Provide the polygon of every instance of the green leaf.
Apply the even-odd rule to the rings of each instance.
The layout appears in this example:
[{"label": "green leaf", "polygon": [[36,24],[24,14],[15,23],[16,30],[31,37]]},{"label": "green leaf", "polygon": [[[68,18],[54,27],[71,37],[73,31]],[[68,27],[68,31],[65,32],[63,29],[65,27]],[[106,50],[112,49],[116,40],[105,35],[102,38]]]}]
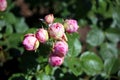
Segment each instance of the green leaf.
[{"label": "green leaf", "polygon": [[109,28],[104,32],[116,34],[120,34],[120,29],[116,28]]},{"label": "green leaf", "polygon": [[68,9],[66,7],[61,14],[63,16],[61,17],[66,17],[66,16],[70,15],[70,13]]},{"label": "green leaf", "polygon": [[7,6],[7,10],[5,11],[10,12],[11,9],[15,7],[15,3],[14,3],[10,0],[7,1],[7,5],[10,5],[8,6]]},{"label": "green leaf", "polygon": [[80,61],[82,62],[80,62],[83,69],[88,75],[95,75],[100,73],[103,68],[103,62],[102,61],[95,53],[91,52],[86,52],[82,53],[82,54],[80,58]]},{"label": "green leaf", "polygon": [[34,34],[37,30],[37,28],[29,28],[26,32],[25,30],[25,34],[32,33]]},{"label": "green leaf", "polygon": [[58,22],[63,23],[65,21],[61,18],[55,18],[54,22]]},{"label": "green leaf", "polygon": [[7,24],[6,27],[6,29],[5,34],[8,35],[12,34],[13,32],[13,28],[11,24]]},{"label": "green leaf", "polygon": [[3,35],[0,33],[0,39],[1,39]]},{"label": "green leaf", "polygon": [[120,29],[120,17],[119,19],[120,15],[120,5],[115,5],[117,6],[112,8],[114,9],[113,12],[113,18],[116,23],[116,24]]},{"label": "green leaf", "polygon": [[105,36],[104,38],[104,33],[99,29],[92,29],[87,35],[87,43],[88,43],[92,46],[97,46],[101,44],[102,43],[103,43]]},{"label": "green leaf", "polygon": [[[41,55],[35,60],[40,64],[42,63],[46,63],[48,60],[48,59]],[[37,53],[37,52],[36,51],[36,53]],[[38,54],[39,54],[39,53],[38,52]],[[46,55],[46,57],[47,57],[47,56]]]},{"label": "green leaf", "polygon": [[15,24],[16,22],[16,18],[13,13],[9,13],[11,12],[7,13],[9,12],[5,13],[4,14],[4,18],[3,18],[7,23],[11,24]]},{"label": "green leaf", "polygon": [[18,19],[15,25],[15,29],[17,33],[23,33],[28,30],[28,26],[25,22],[25,19],[23,18],[19,18],[21,19]]},{"label": "green leaf", "polygon": [[120,59],[118,58],[117,58],[111,57],[113,58],[106,59],[104,63],[104,70],[109,77],[110,75],[116,73],[120,68]]},{"label": "green leaf", "polygon": [[83,71],[81,66],[80,59],[79,58],[71,57],[66,57],[64,63],[65,66],[68,67],[71,72],[76,76],[81,75]]},{"label": "green leaf", "polygon": [[74,34],[67,34],[68,42],[69,49],[67,54],[69,57],[74,56],[78,56],[80,53],[82,48],[79,40],[77,39],[79,39],[79,35],[76,33],[72,33]]},{"label": "green leaf", "polygon": [[15,74],[14,74],[7,80],[26,80],[23,74],[19,73]]},{"label": "green leaf", "polygon": [[86,20],[84,19],[79,19],[78,24],[79,26],[83,27],[87,26],[85,25],[88,24]]},{"label": "green leaf", "polygon": [[101,45],[100,48],[100,53],[99,53],[103,59],[103,60],[107,60],[106,59],[114,57],[117,58],[118,54],[118,51],[115,44],[109,44],[111,43],[107,44],[109,43],[105,43]]},{"label": "green leaf", "polygon": [[5,25],[5,21],[4,20],[0,20],[0,32]]},{"label": "green leaf", "polygon": [[[103,0],[99,0],[99,1],[94,2],[96,1],[91,1],[93,2],[92,7],[92,11],[91,9],[92,12],[100,14],[105,17],[108,18],[110,17],[111,19],[113,10],[113,5],[109,4],[109,8],[107,5],[108,5],[107,1]],[[99,6],[96,6],[97,5]]]},{"label": "green leaf", "polygon": [[45,68],[45,72],[48,76],[49,73],[50,75],[52,71],[52,67],[48,64]]},{"label": "green leaf", "polygon": [[7,37],[6,41],[6,45],[7,44],[9,48],[14,47],[14,48],[18,47],[22,40],[21,37],[22,39],[23,34],[21,34],[15,33],[17,34],[13,33],[15,34],[11,34]]},{"label": "green leaf", "polygon": [[41,73],[37,75],[36,76],[36,80],[51,80],[49,75],[44,74],[46,73]]},{"label": "green leaf", "polygon": [[43,75],[42,78],[42,80],[50,80],[50,76],[46,75]]},{"label": "green leaf", "polygon": [[106,33],[106,37],[109,38],[107,39],[114,43],[117,43],[120,39],[120,35],[118,34],[110,33]]},{"label": "green leaf", "polygon": [[118,77],[120,80],[120,69],[118,72]]}]

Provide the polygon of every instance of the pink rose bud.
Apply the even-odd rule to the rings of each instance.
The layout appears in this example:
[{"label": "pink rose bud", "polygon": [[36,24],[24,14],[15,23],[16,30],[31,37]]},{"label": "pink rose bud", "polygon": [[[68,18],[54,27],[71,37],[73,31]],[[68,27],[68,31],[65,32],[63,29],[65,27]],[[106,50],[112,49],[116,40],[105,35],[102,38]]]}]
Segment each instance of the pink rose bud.
[{"label": "pink rose bud", "polygon": [[77,31],[79,27],[77,21],[72,19],[68,19],[70,20],[65,20],[64,26],[66,31],[66,32],[70,33],[77,32]]},{"label": "pink rose bud", "polygon": [[5,11],[7,7],[7,1],[5,0],[0,0],[0,11]]},{"label": "pink rose bud", "polygon": [[58,56],[62,57],[66,55],[68,51],[68,44],[64,41],[59,41],[54,44],[54,49],[53,47],[54,54],[58,55]]},{"label": "pink rose bud", "polygon": [[51,53],[49,57],[49,64],[54,67],[57,66],[63,65],[62,64],[64,60],[64,57],[60,57],[56,55]]},{"label": "pink rose bud", "polygon": [[54,19],[54,18],[53,14],[49,14],[45,16],[45,19],[46,23],[50,24],[53,23]]},{"label": "pink rose bud", "polygon": [[51,38],[52,36],[55,40],[56,39],[60,40],[64,34],[65,30],[64,31],[64,26],[60,23],[53,23],[55,24],[51,24],[48,30],[49,33]]},{"label": "pink rose bud", "polygon": [[40,29],[36,32],[36,37],[41,43],[45,43],[48,39],[48,34],[47,30],[46,30],[42,28]]},{"label": "pink rose bud", "polygon": [[39,42],[35,36],[33,35],[35,34],[29,34],[25,35],[23,42],[23,44],[26,50],[31,51],[36,50],[39,46]]}]

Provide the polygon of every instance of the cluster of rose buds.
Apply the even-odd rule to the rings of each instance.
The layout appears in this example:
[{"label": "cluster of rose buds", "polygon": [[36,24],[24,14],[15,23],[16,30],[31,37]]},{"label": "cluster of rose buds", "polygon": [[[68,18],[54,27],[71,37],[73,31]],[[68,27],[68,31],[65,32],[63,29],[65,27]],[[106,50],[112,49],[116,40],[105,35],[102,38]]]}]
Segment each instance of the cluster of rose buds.
[{"label": "cluster of rose buds", "polygon": [[50,15],[46,15],[44,19],[45,23],[49,26],[47,29],[41,28],[39,28],[35,34],[31,34],[31,33],[25,35],[23,42],[23,44],[26,50],[30,51],[37,50],[39,46],[40,43],[44,44],[45,43],[51,38],[54,39],[53,47],[51,53],[50,53],[48,61],[51,66],[59,66],[63,63],[65,55],[67,54],[68,50],[67,38],[66,33],[72,34],[71,33],[77,32],[79,25],[78,27],[77,21],[73,19],[69,19],[65,20],[63,24],[58,22],[55,22],[54,24],[54,18],[53,14],[48,14]]},{"label": "cluster of rose buds", "polygon": [[7,1],[5,0],[0,0],[0,11],[5,11],[7,7]]}]

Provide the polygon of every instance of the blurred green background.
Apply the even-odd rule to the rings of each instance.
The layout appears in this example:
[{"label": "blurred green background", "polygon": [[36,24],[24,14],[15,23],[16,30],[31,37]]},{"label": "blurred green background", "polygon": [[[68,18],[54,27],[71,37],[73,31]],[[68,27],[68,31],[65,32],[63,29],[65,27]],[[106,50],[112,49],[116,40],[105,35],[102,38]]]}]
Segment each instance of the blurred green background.
[{"label": "blurred green background", "polygon": [[[0,80],[119,80],[120,78],[120,1],[118,0],[7,0],[8,4],[6,11],[2,12],[0,12]],[[63,19],[75,19],[77,20],[80,27],[78,31],[78,34],[74,34],[71,36],[67,36],[69,41],[68,43],[70,46],[70,50],[65,60],[63,65],[57,68],[52,68],[46,63],[41,64],[41,61],[42,62],[46,61],[47,57],[38,57],[38,54],[33,53],[26,52],[23,47],[22,42],[25,33],[31,32],[34,33],[38,28],[42,26],[40,19],[43,19],[45,15],[52,13],[53,13],[56,19],[56,21],[60,21]],[[40,55],[44,56],[43,54],[39,54]]]}]

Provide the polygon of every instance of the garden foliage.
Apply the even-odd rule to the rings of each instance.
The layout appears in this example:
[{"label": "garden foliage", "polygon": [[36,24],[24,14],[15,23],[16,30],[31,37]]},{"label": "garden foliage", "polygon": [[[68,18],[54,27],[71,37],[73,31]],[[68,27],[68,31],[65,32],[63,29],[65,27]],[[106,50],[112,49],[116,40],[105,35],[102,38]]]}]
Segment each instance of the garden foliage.
[{"label": "garden foliage", "polygon": [[[15,1],[11,0],[0,0],[1,1],[7,1],[3,9],[0,5],[0,80],[119,80],[120,78],[120,1],[118,0],[63,0],[24,0],[24,2],[19,5],[17,1],[21,1],[23,0],[18,0]],[[65,32],[67,39],[66,43],[68,44],[68,49],[67,54],[65,54],[63,63],[59,65],[55,66],[51,65],[49,61],[49,56],[53,48],[53,43],[56,42],[53,38],[47,39],[46,37],[45,43],[41,43],[35,48],[29,51],[24,46],[23,41],[25,37],[24,36],[29,33],[35,34],[41,28],[47,29],[50,27],[49,22],[52,22],[49,20],[45,22],[46,17],[44,20],[45,15],[50,13],[54,14],[55,19],[54,20],[55,24],[57,22],[64,24],[66,19],[73,19],[77,20],[79,27],[78,31],[73,33],[69,33]],[[27,7],[21,8],[26,5]],[[85,31],[83,32],[83,28]]]}]

